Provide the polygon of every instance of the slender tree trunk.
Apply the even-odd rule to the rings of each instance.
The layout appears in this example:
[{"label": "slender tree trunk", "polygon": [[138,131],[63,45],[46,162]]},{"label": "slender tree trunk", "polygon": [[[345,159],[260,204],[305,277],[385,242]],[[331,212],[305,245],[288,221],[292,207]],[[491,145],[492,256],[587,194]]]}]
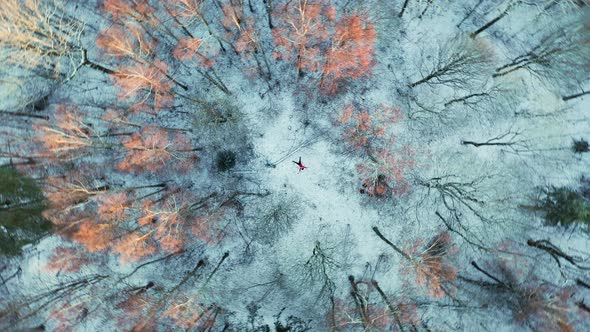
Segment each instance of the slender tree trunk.
[{"label": "slender tree trunk", "polygon": [[179,21],[177,17],[170,11],[166,5],[164,5],[165,10],[168,14],[174,21],[176,25],[180,26],[184,33],[191,38],[194,38],[194,36],[186,27],[183,23]]},{"label": "slender tree trunk", "polygon": [[404,331],[398,311],[392,304],[389,300],[384,292],[381,288],[376,280],[372,280],[371,282],[382,298],[383,300],[386,304],[392,315],[393,315],[400,332],[404,332]]},{"label": "slender tree trunk", "polygon": [[84,65],[89,67],[90,68],[103,72],[103,73],[111,75],[116,73],[117,72],[113,70],[105,67],[99,64],[86,60],[84,63]]},{"label": "slender tree trunk", "polygon": [[[272,79],[272,75],[269,63],[267,58],[266,53],[264,49],[262,44],[259,42],[257,42],[257,46],[256,48],[257,52],[259,50],[264,62],[266,69],[266,74],[265,76],[267,80],[267,82]],[[270,85],[269,88],[270,90]]]},{"label": "slender tree trunk", "polygon": [[419,19],[422,19],[423,15],[424,15],[431,5],[433,1],[434,0],[428,0],[427,4],[425,8],[419,16]]},{"label": "slender tree trunk", "polygon": [[405,258],[410,261],[412,261],[411,257],[399,248],[386,238],[382,235],[378,228],[376,226],[372,228],[376,234],[379,238],[385,242],[390,246],[397,252],[403,256]]},{"label": "slender tree trunk", "polygon": [[561,258],[580,269],[585,270],[590,270],[590,266],[582,266],[577,263],[581,260],[567,254],[548,240],[537,240],[527,239],[527,245],[544,251],[551,255],[556,261],[559,266],[561,267],[560,263],[559,258]]},{"label": "slender tree trunk", "polygon": [[577,280],[576,278],[576,284],[580,286],[585,288],[590,289],[590,284],[589,284],[586,282],[578,278]]},{"label": "slender tree trunk", "polygon": [[24,112],[18,112],[4,111],[0,111],[0,115],[4,114],[12,116],[26,117],[33,118],[41,119],[45,120],[49,120],[49,117],[45,115],[39,115],[31,114]]},{"label": "slender tree trunk", "polygon": [[440,70],[439,70],[427,76],[420,80],[410,84],[409,86],[412,88],[427,82],[436,77],[439,76],[440,73],[444,71]]},{"label": "slender tree trunk", "polygon": [[208,284],[211,279],[216,273],[219,269],[223,263],[229,256],[229,252],[225,252],[220,260],[217,265],[208,277],[204,282],[202,286],[203,287],[204,287]]},{"label": "slender tree trunk", "polygon": [[400,17],[400,19],[403,15],[409,2],[409,0],[405,0],[401,10],[399,14],[398,13],[398,17]]},{"label": "slender tree trunk", "polygon": [[523,68],[524,68],[531,63],[529,62],[525,62],[524,64],[514,67],[507,71],[495,73],[491,76],[493,77],[500,77],[508,74]]},{"label": "slender tree trunk", "polygon": [[4,164],[0,165],[0,168],[8,167],[12,167],[22,165],[34,165],[37,163],[33,160],[29,160],[22,162],[12,162],[12,160],[9,160],[11,161],[7,164]]},{"label": "slender tree trunk", "polygon": [[486,24],[474,32],[469,36],[472,38],[474,38],[482,32],[483,32],[492,26],[507,15],[514,6],[518,3],[520,3],[520,1],[515,1],[517,2],[510,3],[506,9],[498,16],[490,21]]},{"label": "slender tree trunk", "polygon": [[444,104],[444,107],[448,107],[450,105],[454,103],[463,102],[471,98],[476,97],[486,96],[490,94],[487,93],[476,93],[468,95],[462,97],[456,98],[449,101]]},{"label": "slender tree trunk", "polygon": [[575,303],[581,310],[587,311],[585,312],[590,313],[590,307],[587,306],[583,301],[584,300],[581,300]]},{"label": "slender tree trunk", "polygon": [[83,59],[82,64],[83,66],[87,66],[90,68],[103,72],[103,73],[111,75],[116,73],[117,72],[113,70],[96,63],[93,62],[89,60],[87,55],[87,51],[88,50],[84,49],[82,51],[82,55]]},{"label": "slender tree trunk", "polygon": [[476,147],[485,146],[510,146],[516,144],[513,142],[480,142],[466,141],[462,140],[461,143],[463,145],[471,145]]},{"label": "slender tree trunk", "polygon": [[226,86],[224,85],[222,81],[219,80],[219,81],[212,77],[209,73],[199,70],[198,69],[199,74],[200,74],[213,84],[224,93],[229,95],[230,93]]},{"label": "slender tree trunk", "polygon": [[199,18],[204,25],[205,25],[210,36],[214,37],[218,42],[220,46],[220,48],[224,54],[228,51],[226,49],[223,45],[222,42],[219,37],[214,35],[208,22],[202,15],[198,15]]},{"label": "slender tree trunk", "polygon": [[371,321],[369,316],[366,310],[366,305],[364,299],[360,295],[356,284],[353,276],[349,276],[348,278],[351,285],[352,290],[351,295],[353,298],[354,302],[361,317],[361,323],[365,331],[369,325]]},{"label": "slender tree trunk", "polygon": [[500,285],[505,286],[503,287],[509,288],[506,284],[480,267],[478,265],[475,261],[472,261],[471,264],[477,270],[496,282]]},{"label": "slender tree trunk", "polygon": [[272,0],[264,0],[265,5],[266,3],[267,15],[267,19],[269,27],[272,30],[274,27],[272,21],[272,9],[273,11],[272,4]]},{"label": "slender tree trunk", "polygon": [[584,91],[581,93],[575,94],[567,96],[562,97],[562,100],[565,101],[566,101],[578,98],[588,94],[590,94],[590,91]]},{"label": "slender tree trunk", "polygon": [[183,90],[188,91],[188,86],[184,84],[179,82],[170,75],[168,73],[164,72],[163,72],[165,76],[178,86],[182,88]]},{"label": "slender tree trunk", "polygon": [[531,59],[534,55],[534,54],[530,52],[524,55],[521,55],[515,58],[512,62],[497,68],[496,68],[495,72],[499,72],[507,68],[517,66],[521,64],[526,63],[531,61]]}]

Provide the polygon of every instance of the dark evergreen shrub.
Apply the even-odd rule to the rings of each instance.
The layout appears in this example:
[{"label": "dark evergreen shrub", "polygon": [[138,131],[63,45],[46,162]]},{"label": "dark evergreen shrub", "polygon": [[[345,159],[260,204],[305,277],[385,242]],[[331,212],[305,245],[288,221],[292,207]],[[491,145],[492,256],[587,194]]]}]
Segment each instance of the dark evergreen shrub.
[{"label": "dark evergreen shrub", "polygon": [[590,202],[579,192],[567,187],[557,187],[551,186],[545,190],[545,196],[542,200],[539,208],[546,213],[545,218],[548,224],[555,225],[562,225],[567,227],[577,223],[582,223],[586,225],[590,225]]},{"label": "dark evergreen shrub", "polygon": [[34,180],[23,176],[11,167],[0,167],[0,254],[9,255],[17,255],[21,252],[21,247],[38,239],[50,228],[50,223],[42,218],[41,214],[45,208],[45,203],[44,196]]},{"label": "dark evergreen shrub", "polygon": [[224,150],[217,153],[216,161],[217,169],[222,172],[225,172],[233,168],[236,164],[236,156],[235,152],[228,150]]},{"label": "dark evergreen shrub", "polygon": [[581,139],[578,140],[574,139],[572,145],[571,149],[572,147],[573,152],[578,153],[583,153],[590,152],[590,146],[587,140]]}]

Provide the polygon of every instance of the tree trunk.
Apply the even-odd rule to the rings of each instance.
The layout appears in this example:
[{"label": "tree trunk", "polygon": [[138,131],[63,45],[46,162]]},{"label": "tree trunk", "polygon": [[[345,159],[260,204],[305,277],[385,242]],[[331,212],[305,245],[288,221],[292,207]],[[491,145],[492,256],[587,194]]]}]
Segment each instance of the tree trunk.
[{"label": "tree trunk", "polygon": [[411,257],[395,245],[381,234],[378,228],[375,226],[373,229],[377,236],[385,242],[390,246],[397,252],[403,256],[405,258],[410,261],[412,261]]},{"label": "tree trunk", "polygon": [[116,73],[117,72],[113,70],[105,67],[99,64],[93,62],[89,60],[87,54],[87,50],[83,48],[82,52],[83,60],[82,65],[84,65],[96,70],[103,72],[103,73],[111,75]]},{"label": "tree trunk", "polygon": [[506,284],[497,278],[486,271],[479,267],[475,261],[472,261],[471,264],[473,267],[485,275],[489,278],[493,280],[499,284],[507,288],[509,288]]},{"label": "tree trunk", "polygon": [[562,100],[565,101],[566,101],[578,98],[588,94],[590,94],[590,91],[584,91],[581,93],[575,94],[567,96],[562,97]]},{"label": "tree trunk", "polygon": [[425,8],[419,16],[419,19],[422,19],[423,16],[429,8],[433,1],[434,0],[428,0],[427,4]]},{"label": "tree trunk", "polygon": [[443,70],[439,70],[427,76],[420,80],[410,84],[409,86],[412,88],[413,88],[419,85],[427,82],[439,75],[442,71]]},{"label": "tree trunk", "polygon": [[354,302],[361,317],[361,324],[366,331],[371,324],[371,320],[368,313],[366,309],[367,307],[363,298],[360,294],[353,276],[352,275],[348,277],[352,290],[351,295],[353,298]]},{"label": "tree trunk", "polygon": [[27,117],[41,119],[45,120],[49,120],[49,117],[45,115],[39,115],[31,114],[24,112],[18,112],[4,111],[0,111],[0,115],[3,114],[14,116]]},{"label": "tree trunk", "polygon": [[400,332],[404,331],[398,311],[392,304],[389,300],[384,292],[381,288],[376,280],[372,280],[371,283],[379,293],[383,300],[386,304],[392,315],[393,315]]},{"label": "tree trunk", "polygon": [[480,142],[466,141],[462,140],[461,143],[463,145],[471,145],[476,147],[485,146],[508,146],[516,144],[513,142]]},{"label": "tree trunk", "polygon": [[272,21],[272,0],[264,0],[265,5],[267,12],[267,19],[269,27],[272,30],[274,27]]},{"label": "tree trunk", "polygon": [[512,3],[498,16],[492,20],[490,21],[479,29],[474,32],[469,37],[474,38],[482,32],[486,30],[492,26],[507,15],[511,9],[515,6],[515,4],[519,3],[521,1],[517,1],[517,2]]},{"label": "tree trunk", "polygon": [[471,98],[476,97],[486,96],[489,94],[487,93],[475,93],[473,94],[472,94],[458,98],[453,99],[449,101],[444,104],[444,107],[447,107],[452,104],[455,103],[459,102],[463,102]]},{"label": "tree trunk", "polygon": [[405,0],[402,8],[398,16],[399,17],[401,18],[403,15],[403,14],[405,11],[408,4],[409,0]]},{"label": "tree trunk", "polygon": [[523,68],[524,68],[531,63],[529,62],[525,62],[525,63],[516,67],[512,68],[510,70],[503,72],[495,73],[491,76],[494,77],[500,77],[508,74]]}]

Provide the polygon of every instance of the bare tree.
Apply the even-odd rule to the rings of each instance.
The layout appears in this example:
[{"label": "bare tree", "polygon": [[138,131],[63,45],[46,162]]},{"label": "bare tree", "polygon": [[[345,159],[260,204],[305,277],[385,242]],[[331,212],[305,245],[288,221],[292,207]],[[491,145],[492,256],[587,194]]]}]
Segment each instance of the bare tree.
[{"label": "bare tree", "polygon": [[488,22],[480,28],[470,34],[471,38],[475,38],[475,37],[489,28],[495,24],[503,18],[509,14],[509,12],[522,2],[522,0],[511,0],[505,10],[501,12],[501,14],[495,17],[495,18]]},{"label": "bare tree", "polygon": [[461,143],[463,145],[470,145],[475,147],[488,146],[496,146],[513,147],[517,146],[525,148],[528,147],[525,145],[526,141],[516,139],[522,134],[516,131],[508,130],[508,131],[495,137],[489,139],[485,141],[478,142],[469,140],[462,140]]},{"label": "bare tree", "polygon": [[582,92],[570,95],[564,96],[562,98],[563,101],[567,101],[578,98],[582,97],[588,94],[590,94],[590,91],[582,91]]},{"label": "bare tree", "polygon": [[255,234],[255,238],[261,242],[269,244],[272,243],[285,233],[290,231],[294,223],[296,223],[301,208],[301,204],[297,198],[298,197],[284,197],[272,198],[268,201],[263,202],[259,204],[259,209],[256,214],[261,217],[256,219],[253,228],[253,234]]},{"label": "bare tree", "polygon": [[494,77],[498,77],[506,75],[519,70],[526,70],[531,74],[540,77],[559,82],[573,82],[577,83],[587,78],[587,73],[590,68],[590,23],[582,21],[575,21],[565,27],[562,27],[551,31],[546,34],[526,52],[512,59],[512,61],[504,65],[497,68]]},{"label": "bare tree", "polygon": [[426,96],[419,95],[415,96],[409,96],[411,102],[412,102],[418,107],[410,107],[411,111],[409,117],[416,120],[436,117],[442,121],[456,121],[457,117],[497,118],[498,114],[503,114],[512,109],[517,96],[517,92],[511,85],[504,82],[495,82],[491,79],[482,86],[475,85],[465,90],[453,90],[454,94],[450,96],[443,94],[440,99],[436,93]]},{"label": "bare tree", "polygon": [[340,263],[333,258],[335,247],[327,247],[318,241],[316,241],[312,254],[304,264],[305,278],[313,284],[318,284],[322,286],[318,297],[327,292],[331,296],[333,296],[336,286],[333,280],[332,274],[334,270],[340,267]]},{"label": "bare tree", "polygon": [[479,295],[483,291],[486,296],[481,299],[487,305],[509,309],[513,318],[519,325],[528,326],[531,330],[556,331],[575,331],[584,320],[583,306],[579,305],[572,287],[565,287],[543,280],[543,275],[527,262],[522,259],[507,259],[497,258],[492,261],[481,265],[472,260],[471,265],[486,278],[482,279],[460,278],[469,284],[477,286]]},{"label": "bare tree", "polygon": [[427,179],[417,179],[416,184],[422,187],[426,190],[425,195],[425,199],[431,199],[435,209],[442,209],[443,214],[436,211],[436,215],[442,222],[449,231],[458,235],[469,244],[480,249],[487,249],[484,241],[477,233],[475,228],[477,223],[468,223],[465,219],[470,217],[489,228],[489,226],[494,220],[484,212],[486,205],[490,199],[485,193],[484,187],[493,176],[491,175],[486,175],[466,180],[457,175],[443,175]]},{"label": "bare tree", "polygon": [[107,73],[112,73],[111,70],[88,60],[86,49],[82,47],[80,40],[85,24],[77,19],[68,15],[61,7],[59,0],[46,1],[24,0],[0,0],[0,6],[3,10],[0,14],[0,60],[8,62],[32,71],[41,76],[48,76],[54,79],[67,79],[72,77],[80,67],[85,65]]},{"label": "bare tree", "polygon": [[400,19],[403,15],[409,2],[409,0],[405,0],[403,4],[402,8],[399,14],[398,13],[398,17],[400,17]]},{"label": "bare tree", "polygon": [[435,58],[434,63],[427,65],[426,71],[421,73],[422,78],[408,85],[412,88],[423,84],[434,85],[443,85],[456,88],[465,88],[482,78],[481,74],[487,71],[492,61],[492,53],[488,45],[481,42],[459,37],[439,46]]}]

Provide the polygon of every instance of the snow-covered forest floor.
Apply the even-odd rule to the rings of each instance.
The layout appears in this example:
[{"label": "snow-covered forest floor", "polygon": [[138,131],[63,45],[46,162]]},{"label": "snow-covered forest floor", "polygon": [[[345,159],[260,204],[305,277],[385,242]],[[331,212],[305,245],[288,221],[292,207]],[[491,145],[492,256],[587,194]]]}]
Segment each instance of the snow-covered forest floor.
[{"label": "snow-covered forest floor", "polygon": [[[394,1],[296,0],[0,0],[0,331],[587,331],[590,327],[590,147],[590,95],[590,5],[584,0],[398,0]],[[298,170],[299,159],[307,168]]]}]

